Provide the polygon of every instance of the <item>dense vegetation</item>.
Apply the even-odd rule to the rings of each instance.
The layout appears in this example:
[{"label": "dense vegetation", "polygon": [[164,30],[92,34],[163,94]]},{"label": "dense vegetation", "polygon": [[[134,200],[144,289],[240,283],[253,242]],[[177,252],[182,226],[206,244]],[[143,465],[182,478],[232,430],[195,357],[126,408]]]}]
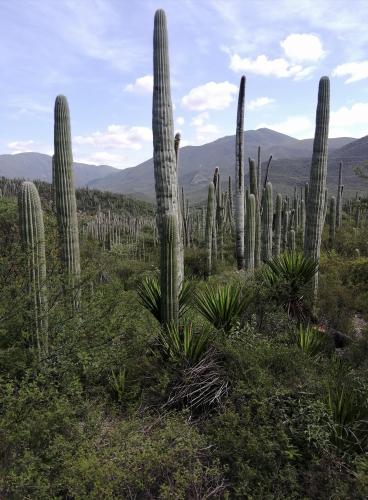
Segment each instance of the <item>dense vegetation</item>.
[{"label": "dense vegetation", "polygon": [[0,180],[0,495],[5,498],[157,498],[161,499],[244,498],[366,498],[368,494],[368,303],[367,200],[343,200],[342,165],[336,198],[328,199],[326,189],[329,79],[320,79],[310,183],[295,192],[293,199],[277,194],[274,199],[268,168],[263,179],[259,161],[250,160],[250,187],[245,191],[243,137],[245,79],[241,80],[237,116],[236,175],[223,193],[217,168],[204,206],[191,207],[176,185],[180,137],[173,134],[165,14],[159,10],[155,16],[153,126],[157,208],[136,201],[99,191],[74,190],[69,110],[65,96],[56,97],[53,184]]}]

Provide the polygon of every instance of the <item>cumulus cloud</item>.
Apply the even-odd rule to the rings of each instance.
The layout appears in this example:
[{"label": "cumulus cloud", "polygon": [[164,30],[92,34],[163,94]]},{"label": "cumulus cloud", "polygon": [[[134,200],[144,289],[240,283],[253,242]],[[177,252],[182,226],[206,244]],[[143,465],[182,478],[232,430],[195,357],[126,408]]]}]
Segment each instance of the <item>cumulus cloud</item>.
[{"label": "cumulus cloud", "polygon": [[151,129],[147,127],[137,126],[115,125],[113,124],[108,126],[106,131],[102,132],[98,131],[86,136],[76,136],[74,139],[74,143],[78,145],[88,145],[101,148],[115,148],[137,150],[142,149],[144,142],[152,142],[152,133]]},{"label": "cumulus cloud", "polygon": [[75,161],[81,163],[91,164],[96,165],[107,165],[116,167],[120,167],[125,159],[121,157],[121,155],[111,153],[103,151],[99,151],[90,155],[84,156],[76,156]]},{"label": "cumulus cloud", "polygon": [[351,83],[362,80],[368,78],[368,60],[365,61],[346,63],[337,66],[332,72],[332,76],[343,77],[349,77],[345,81],[345,83]]},{"label": "cumulus cloud", "polygon": [[291,116],[282,121],[273,123],[263,123],[259,124],[256,128],[268,128],[291,136],[300,139],[308,138],[313,137],[314,131],[314,124],[310,118],[306,116],[300,115]]},{"label": "cumulus cloud", "polygon": [[17,141],[9,142],[7,146],[11,153],[11,154],[15,154],[25,152],[31,152],[35,151],[35,141],[31,140],[28,140],[24,141]]},{"label": "cumulus cloud", "polygon": [[268,105],[275,102],[275,99],[264,96],[263,96],[250,101],[248,105],[247,103],[247,109],[252,110],[260,108]]},{"label": "cumulus cloud", "polygon": [[330,113],[330,127],[329,136],[334,137],[345,136],[360,137],[368,134],[368,125],[367,121],[368,109],[368,102],[359,102],[354,104],[350,107],[344,106]]},{"label": "cumulus cloud", "polygon": [[291,34],[284,39],[280,44],[284,51],[286,58],[292,61],[300,63],[307,62],[315,62],[323,58],[325,54],[320,38],[313,34]]},{"label": "cumulus cloud", "polygon": [[181,102],[184,107],[194,111],[217,110],[221,110],[226,108],[233,102],[234,96],[238,91],[238,87],[227,81],[217,83],[212,81],[192,89],[191,89],[189,93],[183,97]]},{"label": "cumulus cloud", "polygon": [[192,127],[195,129],[195,137],[194,144],[198,145],[206,143],[211,141],[221,136],[219,128],[214,124],[210,122],[210,116],[208,112],[203,112],[194,117],[191,122]]},{"label": "cumulus cloud", "polygon": [[248,58],[249,57],[242,58],[237,54],[232,54],[230,61],[230,68],[236,72],[248,72],[263,76],[274,76],[278,78],[290,78],[299,79],[310,75],[314,71],[315,67],[311,66],[304,67],[299,64],[294,64],[283,58],[270,59],[265,55],[261,55],[254,59]]},{"label": "cumulus cloud", "polygon": [[145,93],[152,93],[153,87],[153,76],[151,75],[146,75],[136,79],[134,83],[131,83],[125,86],[124,90],[128,92],[133,92],[142,94]]},{"label": "cumulus cloud", "polygon": [[181,126],[184,125],[185,121],[184,117],[181,116],[177,118],[176,121],[177,125]]}]

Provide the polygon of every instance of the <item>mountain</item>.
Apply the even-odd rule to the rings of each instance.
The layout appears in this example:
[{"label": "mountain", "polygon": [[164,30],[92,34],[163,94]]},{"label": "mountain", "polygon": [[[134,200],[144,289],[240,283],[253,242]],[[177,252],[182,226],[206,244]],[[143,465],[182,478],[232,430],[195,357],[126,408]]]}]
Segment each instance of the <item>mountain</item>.
[{"label": "mountain", "polygon": [[[257,149],[260,145],[262,160],[266,163],[270,155],[273,155],[270,179],[274,184],[274,188],[284,193],[292,191],[295,185],[302,185],[309,177],[310,159],[312,154],[313,144],[313,139],[299,140],[289,136],[266,128],[245,132],[245,156],[257,158]],[[235,136],[227,136],[201,146],[187,146],[180,149],[179,158],[179,183],[184,189],[189,198],[193,200],[205,199],[209,181],[212,179],[214,167],[219,166],[223,184],[227,182],[228,176],[234,176]],[[154,185],[153,162],[152,158],[135,167],[128,168],[91,182],[88,186],[100,189],[123,193],[142,198],[154,200]],[[329,139],[329,146],[330,153],[335,152],[356,140],[354,138],[345,137]],[[331,183],[334,184],[337,173],[333,172]],[[248,170],[248,165],[246,161],[246,173]]]},{"label": "mountain", "polygon": [[[39,179],[44,181],[51,182],[52,178],[52,159],[49,155],[38,153],[31,152],[27,153],[21,153],[12,155],[8,154],[0,155],[0,175],[9,178],[23,178],[32,180]],[[108,175],[118,171],[118,169],[104,165],[98,166],[80,163],[74,163],[75,182],[77,187],[83,187],[94,180]]]}]

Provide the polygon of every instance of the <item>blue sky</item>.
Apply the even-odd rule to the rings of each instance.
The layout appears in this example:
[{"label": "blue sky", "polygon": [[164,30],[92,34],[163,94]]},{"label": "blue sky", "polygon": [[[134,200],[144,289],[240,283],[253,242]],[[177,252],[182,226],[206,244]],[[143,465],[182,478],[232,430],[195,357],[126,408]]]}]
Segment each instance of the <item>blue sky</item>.
[{"label": "blue sky", "polygon": [[350,0],[24,0],[0,0],[2,27],[0,34],[0,154],[35,151],[52,154],[53,134],[53,105],[55,97],[60,93],[67,96],[71,112],[74,160],[111,165],[121,168],[133,166],[152,156],[151,115],[152,83],[152,38],[154,11],[164,7],[168,20],[172,89],[176,130],[182,131],[182,144],[201,144],[234,133],[238,85],[242,73],[247,76],[245,128],[254,129],[266,126],[299,138],[313,137],[317,88],[320,75],[329,75],[331,79],[331,110],[330,137],[368,135],[368,0]]}]

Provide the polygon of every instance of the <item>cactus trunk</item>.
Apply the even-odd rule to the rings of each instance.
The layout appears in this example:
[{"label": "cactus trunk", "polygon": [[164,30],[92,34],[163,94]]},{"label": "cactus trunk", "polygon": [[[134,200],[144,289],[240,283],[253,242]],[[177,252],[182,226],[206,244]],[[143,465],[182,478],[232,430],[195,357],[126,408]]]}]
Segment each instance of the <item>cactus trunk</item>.
[{"label": "cactus trunk", "polygon": [[236,247],[236,256],[238,269],[244,269],[245,265],[244,254],[244,108],[245,86],[245,78],[243,75],[240,82],[237,113],[236,140],[235,183],[235,196],[236,200],[235,211]]},{"label": "cactus trunk", "polygon": [[279,192],[276,197],[276,207],[275,212],[276,210],[275,219],[275,232],[274,251],[274,255],[277,256],[280,254],[281,250],[281,240],[282,218],[282,196]]},{"label": "cactus trunk", "polygon": [[176,214],[166,214],[163,218],[162,235],[161,248],[162,246],[160,271],[161,283],[161,308],[162,325],[168,325],[173,324],[178,325],[178,315],[179,311],[178,300],[179,293],[178,284],[178,275],[176,267],[178,263],[177,255],[178,243],[178,231],[177,229],[178,223]]},{"label": "cactus trunk", "polygon": [[264,262],[272,258],[272,235],[273,213],[273,201],[272,184],[268,182],[265,189],[262,202],[263,207],[262,212],[262,259]]},{"label": "cactus trunk", "polygon": [[246,269],[252,271],[254,268],[255,244],[256,214],[255,197],[252,193],[247,196],[246,224],[246,260]]}]

